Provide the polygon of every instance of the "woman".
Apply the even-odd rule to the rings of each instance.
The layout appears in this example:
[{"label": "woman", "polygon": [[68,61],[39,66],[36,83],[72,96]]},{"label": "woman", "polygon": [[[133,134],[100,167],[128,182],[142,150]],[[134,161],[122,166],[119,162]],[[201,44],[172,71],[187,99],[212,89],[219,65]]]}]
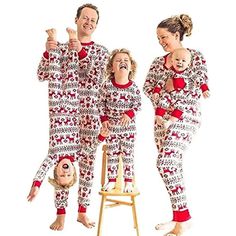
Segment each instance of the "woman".
[{"label": "woman", "polygon": [[[184,229],[191,217],[188,209],[183,178],[183,171],[182,167],[183,155],[186,148],[191,142],[194,133],[200,125],[199,99],[202,93],[205,98],[210,96],[207,84],[207,70],[205,60],[200,52],[188,48],[191,54],[191,64],[189,68],[189,86],[187,94],[182,94],[180,99],[185,101],[182,108],[184,112],[179,120],[171,115],[171,109],[164,115],[164,119],[171,125],[166,129],[164,123],[160,125],[156,121],[154,127],[155,140],[159,154],[157,160],[157,167],[164,182],[170,197],[173,211],[173,221],[166,223],[157,225],[155,229],[163,229],[171,227],[171,231],[165,235],[181,235]],[[178,48],[183,48],[182,42],[184,35],[191,36],[192,24],[191,18],[187,15],[183,15],[176,16],[163,20],[157,27],[157,36],[160,44],[168,54],[164,56],[156,58],[152,63],[143,88],[144,92],[152,102],[155,110],[155,112],[158,104],[158,98],[162,96],[165,89],[168,93],[173,90],[173,81],[169,78],[173,77],[173,73],[171,61],[171,57],[174,50]],[[201,81],[205,88],[196,85],[197,81]],[[161,90],[157,85],[160,86],[162,80]]]}]

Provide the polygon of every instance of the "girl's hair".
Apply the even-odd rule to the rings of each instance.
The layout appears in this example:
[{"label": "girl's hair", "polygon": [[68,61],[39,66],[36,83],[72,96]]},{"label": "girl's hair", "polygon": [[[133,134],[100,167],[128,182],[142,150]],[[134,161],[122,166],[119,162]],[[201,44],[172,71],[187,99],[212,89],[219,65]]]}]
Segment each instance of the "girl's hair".
[{"label": "girl's hair", "polygon": [[128,50],[124,48],[120,49],[117,49],[113,50],[108,61],[106,68],[106,78],[111,79],[115,78],[114,77],[113,67],[113,63],[115,56],[119,53],[123,53],[127,54],[131,62],[131,70],[129,76],[129,80],[134,80],[135,74],[136,74],[137,64],[135,60],[132,57],[129,50]]},{"label": "girl's hair", "polygon": [[74,168],[74,172],[72,181],[65,185],[60,185],[62,184],[58,183],[58,178],[56,169],[58,168],[56,166],[54,169],[54,174],[53,172],[54,178],[54,179],[49,177],[48,179],[49,183],[55,187],[55,188],[60,189],[68,189],[73,186],[76,182],[77,180],[77,176],[75,166]]},{"label": "girl's hair", "polygon": [[166,28],[169,32],[174,33],[179,32],[180,36],[180,41],[182,41],[184,35],[189,36],[190,36],[192,31],[193,25],[191,18],[187,15],[185,14],[181,14],[181,15],[168,18],[162,21],[158,24],[157,28]]},{"label": "girl's hair", "polygon": [[98,9],[95,5],[88,3],[86,4],[84,4],[77,9],[76,19],[77,18],[79,18],[81,14],[82,11],[85,7],[90,8],[96,11],[96,12],[98,16],[97,22],[95,23],[98,23],[99,19],[99,13]]}]

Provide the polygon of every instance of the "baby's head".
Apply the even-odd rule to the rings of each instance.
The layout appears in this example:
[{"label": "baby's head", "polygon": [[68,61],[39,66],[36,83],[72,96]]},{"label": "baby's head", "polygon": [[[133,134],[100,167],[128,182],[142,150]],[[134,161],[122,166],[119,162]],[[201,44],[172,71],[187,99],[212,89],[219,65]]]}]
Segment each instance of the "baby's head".
[{"label": "baby's head", "polygon": [[73,164],[69,158],[64,158],[55,166],[54,171],[54,179],[50,178],[49,179],[49,183],[51,183],[54,187],[58,188],[62,188],[67,189],[74,185],[77,179],[76,170]]},{"label": "baby's head", "polygon": [[186,69],[190,65],[191,61],[191,55],[190,51],[184,48],[178,48],[177,50],[176,48],[172,54],[171,59],[172,65],[176,71],[182,71]]},{"label": "baby's head", "polygon": [[108,61],[108,63],[106,69],[106,74],[108,78],[109,79],[113,79],[114,77],[119,75],[124,76],[128,76],[128,79],[133,81],[136,71],[137,64],[136,63],[132,57],[130,53],[127,49],[121,48],[123,49],[117,49],[113,50]]}]

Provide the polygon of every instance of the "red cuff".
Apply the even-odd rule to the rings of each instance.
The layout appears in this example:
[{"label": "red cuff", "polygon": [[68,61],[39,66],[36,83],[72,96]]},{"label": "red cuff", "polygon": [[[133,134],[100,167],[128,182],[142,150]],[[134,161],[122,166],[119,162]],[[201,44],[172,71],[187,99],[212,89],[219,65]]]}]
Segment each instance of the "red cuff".
[{"label": "red cuff", "polygon": [[57,215],[67,214],[66,213],[66,212],[65,208],[60,208],[62,209],[57,209]]},{"label": "red cuff", "polygon": [[161,89],[160,87],[156,87],[153,89],[153,93],[158,93],[162,90]]},{"label": "red cuff", "polygon": [[107,181],[112,182],[116,182],[116,178],[111,178]]},{"label": "red cuff", "polygon": [[210,89],[208,88],[207,84],[202,84],[204,85],[200,85],[202,86],[200,87],[202,91],[203,92],[204,92]]},{"label": "red cuff", "polygon": [[132,182],[133,180],[129,178],[125,178],[124,181],[125,182]]},{"label": "red cuff", "polygon": [[104,115],[105,116],[100,116],[100,118],[102,123],[106,121],[108,121],[108,116]]},{"label": "red cuff", "polygon": [[78,212],[82,213],[86,213],[87,208],[83,207],[85,206],[79,205]]},{"label": "red cuff", "polygon": [[86,57],[87,55],[87,53],[85,49],[83,48],[78,52],[79,58],[80,60]]},{"label": "red cuff", "polygon": [[99,141],[101,141],[101,142],[105,140],[107,138],[100,134],[98,136]]},{"label": "red cuff", "polygon": [[48,51],[45,51],[43,54],[44,58],[49,59],[49,55]]},{"label": "red cuff", "polygon": [[166,111],[165,109],[161,108],[156,108],[156,110],[155,115],[162,116],[163,117]]},{"label": "red cuff", "polygon": [[41,185],[41,181],[33,181],[32,187],[33,186],[35,186],[40,187]]},{"label": "red cuff", "polygon": [[188,210],[183,210],[185,211],[173,211],[173,221],[179,222],[183,222],[188,220],[192,218],[191,217],[190,214]]},{"label": "red cuff", "polygon": [[181,110],[175,109],[171,114],[171,116],[175,117],[179,119],[180,119],[180,118],[183,113]]},{"label": "red cuff", "polygon": [[129,110],[124,113],[127,115],[132,119],[133,118],[135,114],[133,110]]}]

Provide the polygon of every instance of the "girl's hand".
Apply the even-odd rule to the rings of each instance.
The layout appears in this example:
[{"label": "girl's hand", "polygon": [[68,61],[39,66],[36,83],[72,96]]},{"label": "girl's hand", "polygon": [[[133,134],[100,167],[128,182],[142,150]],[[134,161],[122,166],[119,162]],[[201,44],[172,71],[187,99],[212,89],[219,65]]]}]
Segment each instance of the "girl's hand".
[{"label": "girl's hand", "polygon": [[102,123],[102,129],[104,130],[108,130],[110,126],[109,121],[105,121],[103,122]]}]

